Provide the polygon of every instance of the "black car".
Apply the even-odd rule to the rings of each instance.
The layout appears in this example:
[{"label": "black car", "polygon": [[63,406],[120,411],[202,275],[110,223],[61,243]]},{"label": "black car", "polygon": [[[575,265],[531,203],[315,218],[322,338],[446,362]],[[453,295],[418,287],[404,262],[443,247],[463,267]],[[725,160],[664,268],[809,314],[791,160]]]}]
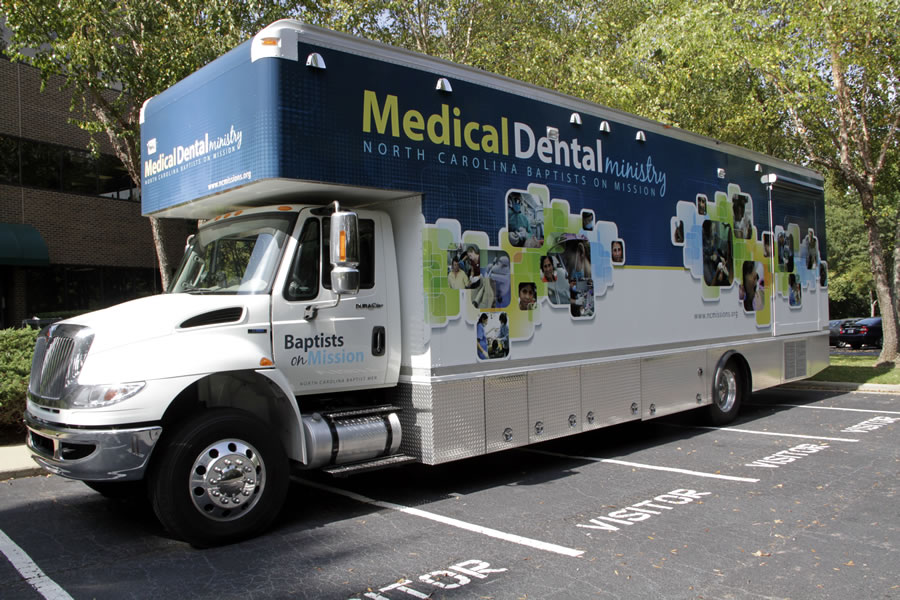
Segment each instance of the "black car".
[{"label": "black car", "polygon": [[882,317],[873,317],[859,320],[841,327],[838,338],[839,342],[849,345],[853,348],[857,349],[864,345],[882,346]]},{"label": "black car", "polygon": [[828,322],[829,336],[829,346],[840,346],[839,337],[841,327],[845,326],[856,321],[860,320],[860,318],[845,318],[841,319],[833,319]]}]

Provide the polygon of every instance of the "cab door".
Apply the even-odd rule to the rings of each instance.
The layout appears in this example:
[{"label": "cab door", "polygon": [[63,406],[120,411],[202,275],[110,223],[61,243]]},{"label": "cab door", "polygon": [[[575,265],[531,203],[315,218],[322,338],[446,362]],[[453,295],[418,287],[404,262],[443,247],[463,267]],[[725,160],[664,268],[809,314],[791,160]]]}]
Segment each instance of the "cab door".
[{"label": "cab door", "polygon": [[385,382],[388,362],[387,341],[387,311],[385,305],[385,267],[382,232],[386,219],[378,213],[359,211],[360,263],[360,289],[356,295],[342,296],[336,306],[337,295],[331,291],[329,251],[330,217],[316,215],[305,209],[301,214],[295,229],[293,250],[280,274],[281,288],[273,291],[272,326],[275,364],[287,377],[296,395],[327,391],[335,391],[383,386]]}]

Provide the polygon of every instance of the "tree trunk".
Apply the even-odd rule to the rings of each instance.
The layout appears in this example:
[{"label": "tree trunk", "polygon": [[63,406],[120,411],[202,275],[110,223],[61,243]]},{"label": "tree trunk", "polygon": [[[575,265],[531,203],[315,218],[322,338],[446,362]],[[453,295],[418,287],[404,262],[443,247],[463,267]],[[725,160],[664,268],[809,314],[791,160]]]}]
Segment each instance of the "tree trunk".
[{"label": "tree trunk", "polygon": [[164,237],[159,219],[155,217],[149,217],[154,244],[157,255],[163,291],[168,290],[170,282],[169,262],[165,250]]},{"label": "tree trunk", "polygon": [[876,366],[895,362],[897,358],[898,338],[897,316],[894,307],[891,290],[891,278],[888,273],[880,238],[876,213],[874,209],[874,192],[865,186],[857,187],[860,196],[863,218],[867,232],[869,253],[877,301],[882,313],[883,341],[882,348]]}]

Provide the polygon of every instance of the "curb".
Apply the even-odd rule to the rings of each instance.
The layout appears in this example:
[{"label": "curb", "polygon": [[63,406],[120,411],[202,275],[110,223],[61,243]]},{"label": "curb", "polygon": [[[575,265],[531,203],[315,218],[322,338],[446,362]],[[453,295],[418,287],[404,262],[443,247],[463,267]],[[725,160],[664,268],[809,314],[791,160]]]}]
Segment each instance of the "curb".
[{"label": "curb", "polygon": [[32,477],[40,475],[50,475],[50,473],[40,467],[36,466],[34,467],[20,468],[9,470],[0,470],[0,483],[5,483],[11,480]]},{"label": "curb", "polygon": [[863,384],[843,382],[812,381],[807,380],[783,384],[778,388],[789,389],[814,390],[826,390],[831,391],[900,394],[900,385],[878,384]]}]

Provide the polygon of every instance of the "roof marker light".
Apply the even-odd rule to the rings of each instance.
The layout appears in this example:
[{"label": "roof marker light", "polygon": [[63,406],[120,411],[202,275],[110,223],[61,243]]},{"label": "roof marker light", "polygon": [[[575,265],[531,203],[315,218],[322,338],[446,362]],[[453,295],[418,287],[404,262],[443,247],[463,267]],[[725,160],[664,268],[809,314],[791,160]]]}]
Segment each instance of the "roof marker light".
[{"label": "roof marker light", "polygon": [[448,93],[452,93],[452,87],[448,79],[443,77],[440,77],[437,82],[435,89],[438,91],[440,91]]},{"label": "roof marker light", "polygon": [[324,59],[319,53],[313,52],[308,55],[306,62],[306,66],[318,69],[326,70],[326,65]]}]

